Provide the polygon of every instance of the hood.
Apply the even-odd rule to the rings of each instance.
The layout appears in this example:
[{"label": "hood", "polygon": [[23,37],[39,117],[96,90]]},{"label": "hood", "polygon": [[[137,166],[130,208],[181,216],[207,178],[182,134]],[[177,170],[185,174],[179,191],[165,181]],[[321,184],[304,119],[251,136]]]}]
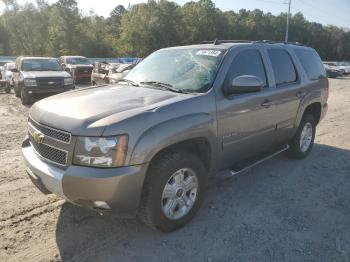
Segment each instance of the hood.
[{"label": "hood", "polygon": [[[46,125],[70,132],[74,135],[101,136],[104,130],[107,126],[144,112],[153,110],[167,104],[185,99],[190,95],[176,93],[143,87],[138,87],[119,85],[113,86],[95,87],[82,89],[64,93],[44,99],[34,104],[31,109],[30,115],[36,121]],[[108,122],[113,118],[113,123]]]},{"label": "hood", "polygon": [[49,77],[71,77],[70,74],[65,71],[23,71],[22,73],[24,78],[32,78]]}]

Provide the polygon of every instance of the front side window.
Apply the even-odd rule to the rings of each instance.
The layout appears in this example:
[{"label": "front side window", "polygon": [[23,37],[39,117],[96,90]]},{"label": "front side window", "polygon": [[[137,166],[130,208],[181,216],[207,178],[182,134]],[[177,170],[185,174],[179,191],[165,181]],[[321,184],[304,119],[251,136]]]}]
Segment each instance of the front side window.
[{"label": "front side window", "polygon": [[274,73],[276,83],[277,87],[283,85],[291,83],[297,81],[297,77],[294,65],[289,54],[284,50],[276,49],[271,49],[267,51],[271,62]]},{"label": "front side window", "polygon": [[62,69],[60,65],[57,60],[58,59],[26,59],[22,61],[22,71],[62,71]]},{"label": "front side window", "polygon": [[[199,49],[192,48],[188,49],[171,49],[156,51],[145,59],[130,71],[125,79],[139,84],[155,82],[162,83],[182,91],[197,92],[205,92],[210,88],[215,78],[225,52],[225,50],[217,49]],[[117,70],[118,71],[122,70],[120,66]]]},{"label": "front side window", "polygon": [[263,62],[260,54],[258,50],[248,50],[240,52],[236,57],[235,57],[231,66],[228,74],[228,78],[229,84],[232,83],[232,80],[239,76],[247,75],[251,75],[256,77],[260,79],[262,82],[264,87],[268,86],[267,85],[267,82],[265,70]]}]

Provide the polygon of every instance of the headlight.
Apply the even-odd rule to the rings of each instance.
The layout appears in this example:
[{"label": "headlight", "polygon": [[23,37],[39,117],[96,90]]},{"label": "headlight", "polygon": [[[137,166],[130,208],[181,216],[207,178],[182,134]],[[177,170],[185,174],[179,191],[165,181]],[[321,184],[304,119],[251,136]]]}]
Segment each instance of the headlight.
[{"label": "headlight", "polygon": [[33,86],[37,86],[37,83],[35,79],[24,79],[24,86],[33,87]]},{"label": "headlight", "polygon": [[73,80],[70,76],[69,78],[64,78],[64,85],[72,85],[73,84]]},{"label": "headlight", "polygon": [[79,165],[87,166],[106,167],[115,167],[124,165],[127,148],[128,139],[128,135],[119,135],[121,136],[107,137],[78,137],[75,149],[73,163]]}]

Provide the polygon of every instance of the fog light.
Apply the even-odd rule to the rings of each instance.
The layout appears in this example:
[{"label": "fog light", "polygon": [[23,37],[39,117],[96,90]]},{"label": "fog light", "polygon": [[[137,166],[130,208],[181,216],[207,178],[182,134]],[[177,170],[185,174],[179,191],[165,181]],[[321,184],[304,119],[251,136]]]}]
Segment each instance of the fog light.
[{"label": "fog light", "polygon": [[94,207],[102,209],[111,209],[110,207],[106,202],[102,201],[94,201],[93,203]]}]

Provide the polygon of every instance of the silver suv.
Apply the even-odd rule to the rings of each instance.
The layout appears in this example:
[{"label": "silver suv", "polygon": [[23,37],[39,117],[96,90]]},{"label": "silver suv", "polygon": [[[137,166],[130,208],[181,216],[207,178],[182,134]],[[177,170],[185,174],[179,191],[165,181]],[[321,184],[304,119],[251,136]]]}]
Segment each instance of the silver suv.
[{"label": "silver suv", "polygon": [[32,106],[28,122],[28,136],[23,143],[22,150],[29,177],[42,192],[56,194],[75,204],[100,210],[112,210],[122,216],[138,216],[149,226],[164,231],[171,231],[184,225],[194,216],[202,201],[208,181],[233,176],[266,159],[288,149],[289,153],[296,158],[305,158],[313,147],[316,127],[327,111],[328,79],[320,58],[314,49],[296,44],[289,44],[266,42],[215,41],[197,45],[167,48],[154,52],[134,68],[125,78],[115,85],[86,88],[57,95],[40,101]]}]

